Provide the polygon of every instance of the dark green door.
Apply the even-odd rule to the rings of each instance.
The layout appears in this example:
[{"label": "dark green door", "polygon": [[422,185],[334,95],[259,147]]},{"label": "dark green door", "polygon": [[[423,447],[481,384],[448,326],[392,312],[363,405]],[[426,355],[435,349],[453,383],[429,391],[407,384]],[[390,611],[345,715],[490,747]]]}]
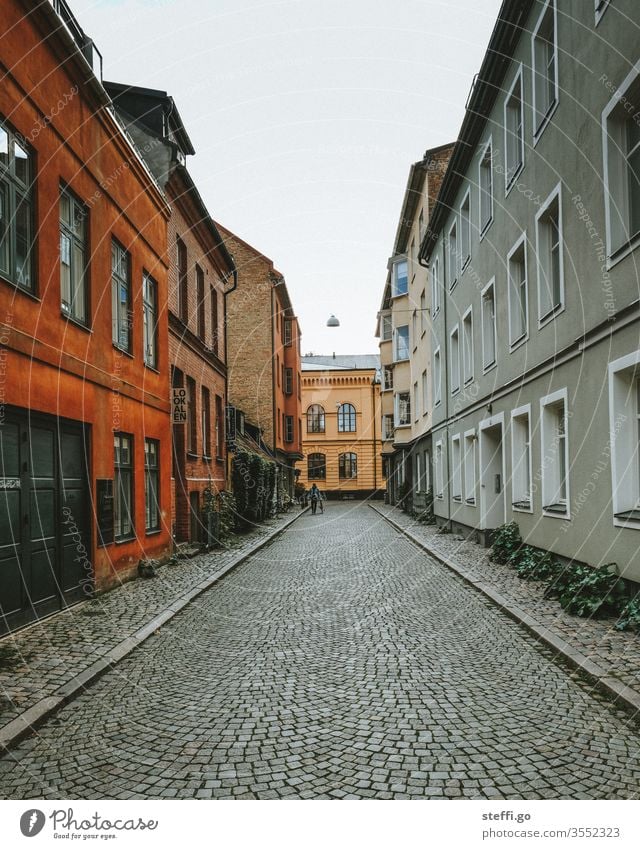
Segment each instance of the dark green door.
[{"label": "dark green door", "polygon": [[88,514],[85,432],[81,425],[44,417],[8,414],[0,426],[1,477],[0,482],[0,634],[53,612],[83,597],[83,588],[92,584]]}]

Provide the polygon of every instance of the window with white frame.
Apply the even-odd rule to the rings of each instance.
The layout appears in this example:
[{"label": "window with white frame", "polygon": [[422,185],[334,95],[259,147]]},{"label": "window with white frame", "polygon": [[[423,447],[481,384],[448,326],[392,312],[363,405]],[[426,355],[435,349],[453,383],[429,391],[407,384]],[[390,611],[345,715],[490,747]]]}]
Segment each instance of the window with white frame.
[{"label": "window with white frame", "polygon": [[532,36],[532,72],[533,94],[534,137],[539,135],[545,127],[554,108],[558,101],[558,63],[556,13],[555,0],[547,0]]},{"label": "window with white frame", "polygon": [[405,360],[409,359],[409,325],[404,325],[395,328],[394,333],[394,360],[397,361]]},{"label": "window with white frame", "polygon": [[465,502],[470,505],[475,505],[476,501],[476,438],[475,431],[471,430],[464,434],[464,470]]},{"label": "window with white frame", "polygon": [[464,269],[470,259],[471,243],[471,225],[470,202],[470,190],[467,190],[465,197],[463,199],[460,209],[460,248],[461,268]]},{"label": "window with white frame", "polygon": [[541,466],[543,510],[548,514],[568,518],[569,512],[568,448],[567,429],[567,390],[561,390],[541,399]]},{"label": "window with white frame", "polygon": [[460,363],[459,340],[459,329],[457,324],[450,334],[450,349],[449,353],[451,393],[453,394],[460,390]]},{"label": "window with white frame", "polygon": [[627,78],[618,88],[603,113],[603,123],[606,215],[608,255],[613,258],[640,239],[640,123],[638,119],[640,112],[640,60]]},{"label": "window with white frame", "polygon": [[483,289],[481,298],[482,312],[482,335],[483,367],[485,371],[491,368],[496,362],[496,321],[495,298],[495,286],[493,280]]},{"label": "window with white frame", "polygon": [[381,337],[382,341],[388,341],[392,339],[392,317],[390,313],[382,314],[381,321]]},{"label": "window with white frame", "polygon": [[595,0],[595,21],[597,25],[604,14],[609,5],[610,0]]},{"label": "window with white frame", "polygon": [[414,309],[412,316],[412,321],[411,338],[412,348],[415,350],[418,340],[418,319],[417,310]]},{"label": "window with white frame", "polygon": [[413,400],[414,418],[416,422],[418,421],[419,399],[419,386],[417,381],[413,383]]},{"label": "window with white frame", "polygon": [[392,297],[408,294],[408,264],[406,259],[401,259],[393,262],[392,275]]},{"label": "window with white frame", "polygon": [[435,446],[434,457],[435,497],[443,499],[444,482],[443,465],[442,442],[438,441]]},{"label": "window with white frame", "polygon": [[522,67],[520,67],[505,101],[504,112],[505,160],[505,190],[509,189],[520,172],[524,163],[523,107],[522,88]]},{"label": "window with white frame", "polygon": [[393,439],[394,433],[394,417],[391,415],[383,415],[383,439],[388,440]]},{"label": "window with white frame", "polygon": [[434,353],[433,381],[434,401],[434,405],[438,405],[441,401],[441,360],[440,349],[438,348]]},{"label": "window with white frame", "polygon": [[430,473],[430,455],[429,451],[425,451],[423,457],[423,472],[422,491],[428,492],[431,486]]},{"label": "window with white frame", "polygon": [[389,366],[384,366],[383,371],[382,391],[385,391],[393,389],[393,368]]},{"label": "window with white frame", "polygon": [[439,311],[440,307],[440,290],[439,267],[439,258],[435,257],[432,262],[431,271],[432,301],[432,317],[435,317]]},{"label": "window with white frame", "polygon": [[423,416],[428,414],[428,380],[427,371],[428,370],[424,369],[421,376],[422,390],[422,399],[423,405],[422,412]]},{"label": "window with white frame", "polygon": [[421,334],[425,332],[427,328],[427,320],[426,291],[423,289],[420,296],[420,324]]},{"label": "window with white frame", "polygon": [[412,239],[410,246],[410,250],[409,254],[411,266],[410,271],[412,275],[415,273],[415,268],[417,264],[417,257],[415,243],[415,239]]},{"label": "window with white frame", "polygon": [[421,475],[422,471],[421,466],[421,457],[419,453],[416,453],[414,459],[414,487],[416,492],[420,492],[421,482]]},{"label": "window with white frame", "polygon": [[452,497],[454,501],[462,501],[462,478],[461,455],[461,449],[460,434],[451,439],[452,461]]},{"label": "window with white frame", "polygon": [[609,396],[612,496],[614,520],[615,526],[640,527],[640,351],[635,351],[609,364]]},{"label": "window with white frame", "polygon": [[511,439],[512,493],[512,503],[513,509],[531,511],[532,507],[531,480],[531,445],[530,406],[526,406],[513,411],[511,415]]},{"label": "window with white frame", "polygon": [[538,285],[539,322],[546,321],[562,308],[564,299],[564,276],[563,245],[560,186],[557,186],[536,215],[537,273]]},{"label": "window with white frame", "polygon": [[493,218],[493,174],[492,151],[492,142],[489,140],[482,152],[479,165],[479,182],[480,200],[479,204],[480,216],[480,233],[483,234],[489,226]]},{"label": "window with white frame", "polygon": [[473,380],[473,326],[472,309],[470,306],[463,316],[462,327],[462,349],[463,377],[465,386]]},{"label": "window with white frame", "polygon": [[423,241],[426,230],[424,222],[424,211],[421,209],[418,220],[418,227],[419,239],[420,243]]},{"label": "window with white frame", "polygon": [[524,234],[509,253],[507,262],[508,274],[509,322],[509,329],[510,345],[514,346],[526,337],[528,330],[528,295],[526,245],[526,238]]},{"label": "window with white frame", "polygon": [[409,392],[402,392],[395,395],[395,426],[397,427],[411,425],[411,398]]},{"label": "window with white frame", "polygon": [[457,222],[454,221],[449,231],[447,243],[447,276],[449,289],[452,290],[457,282],[458,274],[458,256],[457,233]]}]

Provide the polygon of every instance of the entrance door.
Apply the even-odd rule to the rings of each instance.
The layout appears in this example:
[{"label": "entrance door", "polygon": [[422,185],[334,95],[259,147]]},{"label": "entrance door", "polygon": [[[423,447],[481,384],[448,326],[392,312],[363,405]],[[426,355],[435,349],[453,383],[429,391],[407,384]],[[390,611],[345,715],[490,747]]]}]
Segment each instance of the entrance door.
[{"label": "entrance door", "polygon": [[481,529],[494,529],[505,523],[506,516],[505,509],[504,476],[503,445],[502,422],[480,426],[480,493]]},{"label": "entrance door", "polygon": [[85,433],[82,425],[61,422],[53,418],[8,412],[0,428],[0,591],[0,634],[46,615],[85,597],[84,589],[92,584],[93,575],[91,557],[88,490],[85,456]]}]

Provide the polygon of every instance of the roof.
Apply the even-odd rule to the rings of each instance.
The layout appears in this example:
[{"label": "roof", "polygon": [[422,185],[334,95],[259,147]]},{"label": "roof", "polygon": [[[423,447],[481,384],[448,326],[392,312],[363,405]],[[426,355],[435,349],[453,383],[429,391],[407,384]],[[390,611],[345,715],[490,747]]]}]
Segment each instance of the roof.
[{"label": "roof", "polygon": [[350,355],[339,355],[325,356],[315,355],[303,356],[301,359],[302,371],[352,370],[361,369],[379,370],[380,366],[380,359],[379,355],[371,354],[354,354]]}]

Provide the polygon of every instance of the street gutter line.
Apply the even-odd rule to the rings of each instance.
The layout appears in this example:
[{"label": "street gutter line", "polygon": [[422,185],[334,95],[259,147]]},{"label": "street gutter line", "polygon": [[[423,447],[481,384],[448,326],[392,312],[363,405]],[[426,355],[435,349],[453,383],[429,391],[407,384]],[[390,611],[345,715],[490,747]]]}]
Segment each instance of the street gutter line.
[{"label": "street gutter line", "polygon": [[301,510],[283,525],[234,559],[214,575],[206,578],[180,595],[160,613],[153,617],[150,621],[110,649],[107,654],[59,687],[53,695],[45,697],[21,713],[11,721],[0,728],[0,754],[8,751],[59,710],[79,695],[105,673],[112,669],[169,621],[236,567],[250,558],[284,532],[301,516],[309,509],[308,507]]},{"label": "street gutter line", "polygon": [[578,670],[592,684],[605,695],[624,705],[636,719],[640,711],[640,692],[620,682],[595,662],[539,622],[519,606],[508,601],[489,584],[474,575],[444,555],[431,548],[423,541],[390,518],[373,505],[368,505],[394,528],[405,536],[415,545],[443,565],[447,567],[493,602],[509,617],[524,627],[540,641],[560,655],[574,668]]}]

